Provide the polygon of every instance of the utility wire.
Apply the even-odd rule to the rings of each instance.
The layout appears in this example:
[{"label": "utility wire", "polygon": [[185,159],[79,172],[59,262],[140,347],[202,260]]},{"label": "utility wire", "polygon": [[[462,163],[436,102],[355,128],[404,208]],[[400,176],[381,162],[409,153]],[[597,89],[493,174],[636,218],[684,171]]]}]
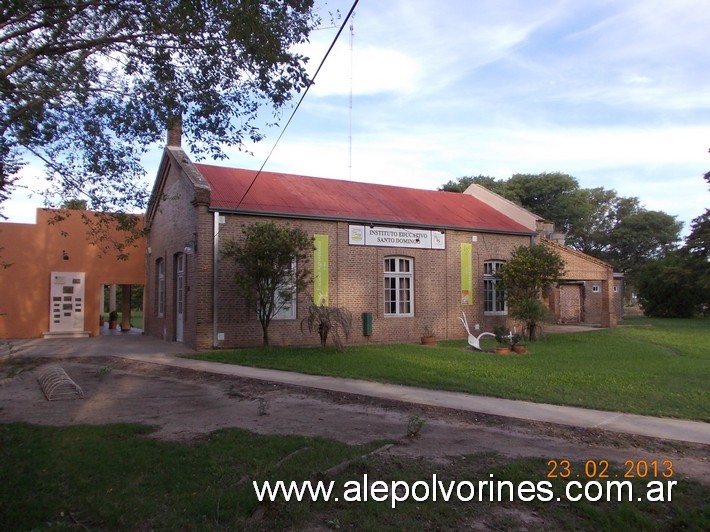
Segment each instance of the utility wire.
[{"label": "utility wire", "polygon": [[325,54],[319,66],[302,95],[284,127],[266,158],[237,204],[237,210],[253,186],[266,165],[278,144],[295,115],[317,76],[324,64],[326,60],[351,17],[359,1],[360,0],[354,0],[353,4],[338,31],[331,44]]}]

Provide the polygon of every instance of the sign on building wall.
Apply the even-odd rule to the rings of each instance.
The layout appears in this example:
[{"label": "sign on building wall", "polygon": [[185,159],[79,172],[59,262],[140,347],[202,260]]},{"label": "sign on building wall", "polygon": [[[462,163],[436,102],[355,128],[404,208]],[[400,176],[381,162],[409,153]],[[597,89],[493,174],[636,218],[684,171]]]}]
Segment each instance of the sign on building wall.
[{"label": "sign on building wall", "polygon": [[320,235],[316,234],[314,237],[314,296],[313,300],[315,305],[324,305],[328,306],[329,302],[329,263],[328,259],[329,247],[328,235]]},{"label": "sign on building wall", "polygon": [[85,272],[51,272],[50,283],[50,332],[79,332],[84,330],[85,288]]},{"label": "sign on building wall", "polygon": [[411,229],[386,227],[373,227],[361,225],[349,225],[349,244],[354,245],[409,248],[428,249],[445,249],[445,233],[434,230]]},{"label": "sign on building wall", "polygon": [[461,305],[473,305],[472,270],[472,243],[461,243]]}]

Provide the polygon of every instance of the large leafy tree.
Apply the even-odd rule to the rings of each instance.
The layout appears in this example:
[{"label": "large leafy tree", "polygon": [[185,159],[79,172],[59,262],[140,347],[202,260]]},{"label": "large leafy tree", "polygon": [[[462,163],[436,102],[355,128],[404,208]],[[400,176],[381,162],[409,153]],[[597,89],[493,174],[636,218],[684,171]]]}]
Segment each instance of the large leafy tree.
[{"label": "large leafy tree", "polygon": [[[661,317],[689,317],[699,314],[707,314],[710,310],[710,210],[706,208],[705,213],[692,220],[691,231],[682,248],[671,252],[657,253],[658,259],[645,262],[638,272],[638,280],[637,284],[640,301],[646,315]],[[710,185],[710,171],[703,176]]]},{"label": "large leafy tree", "polygon": [[[637,197],[621,197],[613,190],[601,188],[581,189],[576,179],[568,174],[552,172],[537,174],[516,174],[507,180],[500,181],[484,176],[459,178],[444,185],[445,189],[455,191],[460,187],[463,191],[470,184],[474,182],[482,185],[538,215],[566,234],[566,244],[583,252],[612,264],[616,270],[626,274],[628,283],[632,285],[639,270],[647,261],[656,259],[675,249],[680,239],[682,224],[675,217],[659,211],[649,211],[642,207]],[[702,217],[699,221],[698,236],[703,235]]]},{"label": "large leafy tree", "polygon": [[558,172],[531,174],[514,174],[507,182],[504,190],[507,198],[554,224],[557,230],[566,233],[572,233],[575,227],[579,225],[589,209],[588,203],[585,202],[585,194],[580,189],[577,180],[570,175]]},{"label": "large leafy tree", "polygon": [[593,210],[591,199],[585,190],[580,189],[576,179],[568,174],[553,172],[537,174],[515,174],[507,180],[500,180],[487,176],[465,176],[452,180],[441,186],[439,190],[463,193],[470,184],[478,184],[533,212],[549,222],[554,223],[557,230],[569,233],[582,226],[585,220]]},{"label": "large leafy tree", "polygon": [[295,52],[293,46],[304,41],[316,23],[312,0],[127,0],[116,2],[101,0],[3,0],[0,21],[0,202],[5,199],[21,166],[31,157],[44,162],[51,193],[59,204],[63,198],[84,198],[92,210],[126,211],[143,207],[147,196],[140,159],[148,147],[162,139],[166,128],[181,121],[186,141],[194,156],[224,157],[223,145],[243,147],[247,139],[259,140],[262,136],[253,122],[262,106],[278,109],[288,101],[294,91],[306,87],[305,57]]},{"label": "large leafy tree", "polygon": [[535,339],[541,321],[545,318],[547,312],[540,299],[543,292],[559,282],[564,273],[564,261],[555,251],[544,245],[535,245],[531,246],[520,246],[513,251],[510,258],[501,268],[499,274],[502,287],[505,291],[511,316],[523,322],[528,339]]},{"label": "large leafy tree", "polygon": [[[691,227],[691,231],[687,238],[684,246],[681,250],[681,254],[686,260],[689,267],[693,269],[693,277],[698,291],[701,295],[699,308],[706,316],[710,311],[710,209],[706,209],[704,213],[692,221]],[[704,176],[705,181],[710,185],[710,172],[707,172]]]},{"label": "large leafy tree", "polygon": [[691,254],[703,257],[707,260],[710,259],[710,209],[706,209],[705,213],[694,219],[691,223],[691,231],[686,240],[684,250]]},{"label": "large leafy tree", "polygon": [[306,287],[311,278],[308,262],[313,252],[313,238],[297,227],[291,227],[271,222],[259,222],[242,227],[243,239],[226,241],[223,251],[224,256],[232,258],[235,262],[235,282],[237,290],[250,306],[257,309],[257,315],[262,327],[264,347],[269,345],[268,329],[272,320],[284,306],[296,304],[293,300],[293,295]]},{"label": "large leafy tree", "polygon": [[614,265],[615,270],[624,273],[627,281],[631,284],[635,284],[637,274],[646,263],[652,260],[662,258],[677,248],[683,224],[674,217],[660,211],[649,211],[643,210],[622,218],[609,236],[609,252],[599,257]]},{"label": "large leafy tree", "polygon": [[648,261],[658,259],[675,250],[680,239],[682,224],[676,217],[660,211],[650,211],[642,207],[638,198],[617,196],[616,191],[600,188],[580,189],[586,197],[585,202],[587,212],[567,236],[567,244],[583,252],[612,264],[616,271],[624,273],[627,285],[634,285],[640,270]]},{"label": "large leafy tree", "polygon": [[504,190],[506,182],[501,180],[497,180],[489,176],[479,175],[477,176],[463,176],[447,182],[438,189],[440,191],[463,193],[472,184],[477,184],[483,186],[488,189],[501,195],[504,195]]},{"label": "large leafy tree", "polygon": [[639,273],[637,285],[640,303],[646,315],[656,317],[687,318],[700,314],[708,314],[710,302],[710,264],[707,260],[678,253],[673,253],[661,259],[648,262]]},{"label": "large leafy tree", "polygon": [[[703,258],[710,261],[710,209],[706,209],[703,214],[692,220],[691,225],[691,231],[687,238],[683,249],[686,253]],[[704,176],[705,181],[710,185],[710,172],[707,172]]]},{"label": "large leafy tree", "polygon": [[624,217],[637,213],[643,210],[637,197],[620,197],[615,191],[599,187],[588,189],[582,189],[583,215],[567,237],[566,244],[582,252],[599,258],[608,257],[611,249],[610,236]]}]

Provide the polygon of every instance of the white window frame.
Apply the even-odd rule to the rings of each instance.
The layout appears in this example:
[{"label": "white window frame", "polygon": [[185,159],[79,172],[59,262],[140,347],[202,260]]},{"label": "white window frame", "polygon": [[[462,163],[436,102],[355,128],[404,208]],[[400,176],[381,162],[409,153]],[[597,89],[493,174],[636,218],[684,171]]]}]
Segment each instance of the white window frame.
[{"label": "white window frame", "polygon": [[592,287],[592,292],[595,293],[599,293],[601,290],[599,285],[595,284],[593,284]]},{"label": "white window frame", "polygon": [[157,317],[165,317],[165,261],[163,258],[159,258],[156,262],[157,274]]},{"label": "white window frame", "polygon": [[496,288],[500,281],[496,275],[505,262],[500,260],[490,260],[484,262],[484,273],[483,277],[484,285],[484,315],[508,315],[507,303],[504,292]]},{"label": "white window frame", "polygon": [[400,256],[389,256],[384,258],[383,267],[384,276],[383,281],[384,307],[384,315],[390,317],[409,317],[414,316],[414,260],[412,257]]},{"label": "white window frame", "polygon": [[176,312],[179,316],[184,314],[185,292],[185,253],[178,253],[175,260],[176,264]]},{"label": "white window frame", "polygon": [[284,289],[288,290],[290,287],[290,293],[291,295],[289,303],[283,303],[279,295],[280,290],[277,290],[276,297],[276,303],[277,307],[280,307],[271,320],[295,320],[297,316],[297,292],[295,284],[296,276],[296,260],[294,259],[291,265],[292,281],[285,283]]}]

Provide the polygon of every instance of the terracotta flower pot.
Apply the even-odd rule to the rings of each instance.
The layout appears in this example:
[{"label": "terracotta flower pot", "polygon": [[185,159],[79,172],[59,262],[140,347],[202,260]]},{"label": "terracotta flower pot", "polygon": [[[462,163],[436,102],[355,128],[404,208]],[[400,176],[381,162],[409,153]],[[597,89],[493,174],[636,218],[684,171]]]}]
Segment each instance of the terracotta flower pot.
[{"label": "terracotta flower pot", "polygon": [[424,345],[436,345],[437,341],[436,336],[422,336],[421,339],[421,343]]},{"label": "terracotta flower pot", "polygon": [[527,353],[527,347],[524,345],[514,345],[513,347],[512,345],[513,352],[514,352],[518,354],[523,354]]},{"label": "terracotta flower pot", "polygon": [[511,348],[506,346],[498,346],[495,348],[495,352],[498,354],[510,354],[511,352]]}]

